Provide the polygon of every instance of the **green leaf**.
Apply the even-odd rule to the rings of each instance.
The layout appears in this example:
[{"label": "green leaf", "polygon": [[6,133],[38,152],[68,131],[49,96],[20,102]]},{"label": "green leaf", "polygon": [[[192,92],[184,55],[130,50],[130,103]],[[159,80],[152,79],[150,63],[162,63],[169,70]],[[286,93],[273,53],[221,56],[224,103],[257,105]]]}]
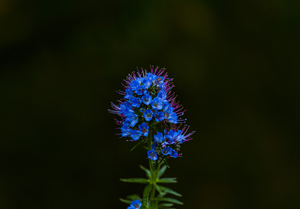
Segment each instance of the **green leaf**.
[{"label": "green leaf", "polygon": [[163,191],[174,195],[177,196],[181,197],[182,195],[169,188],[161,186],[160,187]]},{"label": "green leaf", "polygon": [[140,164],[140,168],[146,172],[147,177],[151,178],[149,177],[151,177],[151,173],[149,169],[146,168],[141,165]]},{"label": "green leaf", "polygon": [[164,197],[162,198],[157,198],[158,201],[162,201],[174,203],[176,204],[183,205],[184,203],[177,200],[173,198]]},{"label": "green leaf", "polygon": [[158,201],[156,200],[154,200],[154,209],[158,209]]},{"label": "green leaf", "polygon": [[177,183],[176,178],[161,178],[163,179],[158,179],[157,183]]},{"label": "green leaf", "polygon": [[141,198],[136,194],[131,194],[133,195],[128,195],[126,198],[133,201],[138,199],[141,200]]},{"label": "green leaf", "polygon": [[132,151],[141,144],[144,142],[142,141],[138,142],[130,151]]},{"label": "green leaf", "polygon": [[149,196],[152,186],[153,185],[148,184],[145,188],[143,194],[143,203],[142,204],[148,208],[148,203],[149,199],[148,201]]},{"label": "green leaf", "polygon": [[161,208],[166,208],[170,207],[174,205],[173,203],[161,203],[163,204],[159,204],[158,207]]},{"label": "green leaf", "polygon": [[162,193],[158,195],[159,198],[164,197],[167,193],[163,191]]},{"label": "green leaf", "polygon": [[168,167],[164,165],[160,170],[157,176],[158,179],[164,174],[167,168]]},{"label": "green leaf", "polygon": [[160,186],[156,184],[155,183],[156,189],[160,194],[162,194],[162,190]]},{"label": "green leaf", "polygon": [[120,201],[127,204],[131,204],[132,201],[131,200],[127,200],[125,199],[119,198]]},{"label": "green leaf", "polygon": [[124,182],[131,183],[141,183],[146,184],[150,182],[150,180],[149,179],[139,178],[130,178],[128,179],[121,179],[119,180]]}]

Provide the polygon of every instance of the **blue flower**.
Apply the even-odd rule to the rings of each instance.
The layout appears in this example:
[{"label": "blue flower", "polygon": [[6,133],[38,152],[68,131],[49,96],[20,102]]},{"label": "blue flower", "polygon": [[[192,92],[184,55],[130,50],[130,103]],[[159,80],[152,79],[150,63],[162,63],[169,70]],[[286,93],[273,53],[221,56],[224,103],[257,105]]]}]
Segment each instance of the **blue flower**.
[{"label": "blue flower", "polygon": [[167,133],[169,134],[165,136],[166,140],[168,143],[169,144],[174,144],[177,140],[175,139],[179,136],[180,132],[181,131],[176,132],[176,131],[171,130]]},{"label": "blue flower", "polygon": [[165,141],[161,144],[164,149],[168,144],[169,143]]},{"label": "blue flower", "polygon": [[142,87],[144,86],[140,86],[136,89],[136,93],[141,96],[142,95],[144,95],[147,91]]},{"label": "blue flower", "polygon": [[141,131],[143,135],[147,137],[149,132],[149,128],[145,122],[143,123],[140,125],[139,126],[140,133]]},{"label": "blue flower", "polygon": [[157,76],[155,74],[149,73],[147,75],[147,80],[148,78],[150,82],[153,82],[155,80]]},{"label": "blue flower", "polygon": [[154,161],[155,161],[159,158],[158,157],[157,153],[153,150],[150,150],[146,153],[148,154],[148,158]]},{"label": "blue flower", "polygon": [[140,83],[136,80],[135,80],[131,82],[130,87],[132,90],[136,90],[140,85]]},{"label": "blue flower", "polygon": [[162,154],[166,156],[167,155],[171,154],[172,152],[172,148],[170,147],[165,147],[161,152]]},{"label": "blue flower", "polygon": [[160,143],[164,141],[164,138],[162,133],[161,132],[157,132],[157,135],[154,135],[154,139],[155,141]]},{"label": "blue flower", "polygon": [[156,111],[154,115],[156,121],[158,122],[164,120],[164,113],[159,111]]},{"label": "blue flower", "polygon": [[137,97],[133,97],[131,100],[131,102],[132,106],[138,108],[141,104],[141,99]]},{"label": "blue flower", "polygon": [[[170,109],[172,109],[171,104],[169,102],[165,102],[163,108],[164,111],[169,113]],[[171,111],[172,113],[172,110]]]},{"label": "blue flower", "polygon": [[124,103],[120,105],[120,109],[119,112],[125,116],[127,116],[135,112],[132,110],[132,106],[127,102],[124,102]]},{"label": "blue flower", "polygon": [[121,127],[125,128],[129,128],[130,127],[130,123],[128,121],[124,121],[123,124],[123,126]]},{"label": "blue flower", "polygon": [[144,117],[146,121],[150,121],[152,119],[153,115],[152,111],[149,109],[148,109],[144,112],[143,117]]},{"label": "blue flower", "polygon": [[164,82],[164,80],[162,76],[159,77],[158,76],[154,82],[157,86],[162,86],[162,85]]},{"label": "blue flower", "polygon": [[143,81],[143,85],[145,89],[147,89],[151,86],[152,82],[153,81],[148,80],[150,79],[144,78]]},{"label": "blue flower", "polygon": [[131,129],[129,128],[121,127],[122,137],[125,137],[130,135],[131,133]]},{"label": "blue flower", "polygon": [[131,114],[124,120],[127,122],[129,122],[131,127],[135,126],[135,125],[138,121],[138,116],[135,114]]},{"label": "blue flower", "polygon": [[152,100],[152,96],[149,94],[147,94],[143,96],[142,99],[142,100],[145,105],[149,105],[150,104]]},{"label": "blue flower", "polygon": [[133,97],[133,92],[131,88],[127,88],[126,90],[126,94],[124,98],[129,99],[132,97]]},{"label": "blue flower", "polygon": [[134,141],[137,141],[140,137],[142,134],[143,133],[138,130],[132,130],[131,132],[131,136]]},{"label": "blue flower", "polygon": [[154,141],[151,146],[152,149],[155,150],[156,150],[157,146],[157,142],[155,141]]},{"label": "blue flower", "polygon": [[[179,144],[191,140],[191,135],[195,132],[188,132],[188,126],[177,126],[176,123],[185,123],[185,119],[181,118],[185,111],[181,105],[177,102],[175,100],[177,96],[171,90],[173,87],[172,79],[168,78],[165,69],[155,68],[151,66],[149,71],[144,70],[131,73],[124,81],[123,86],[126,88],[122,91],[117,91],[122,97],[119,101],[118,99],[119,105],[112,103],[111,104],[112,109],[108,111],[113,114],[116,114],[122,118],[115,121],[120,127],[122,137],[128,137],[132,138],[131,141],[136,141],[141,138],[148,137],[151,125],[152,127],[162,131],[156,133],[152,139],[147,139],[152,141],[152,150],[148,151],[148,158],[154,161],[162,157],[164,159],[168,156],[175,158],[181,156]],[[130,205],[129,209],[134,209],[134,207]]]},{"label": "blue flower", "polygon": [[166,91],[161,90],[158,94],[157,97],[159,97],[161,100],[166,101],[167,101],[166,98]]},{"label": "blue flower", "polygon": [[177,120],[178,118],[177,114],[173,112],[172,108],[170,106],[168,109],[168,106],[166,111],[165,109],[164,116],[166,120],[167,118],[168,122],[172,123],[177,124]]},{"label": "blue flower", "polygon": [[151,104],[153,109],[157,110],[161,110],[163,106],[162,105],[162,100],[159,98],[157,97],[153,99]]},{"label": "blue flower", "polygon": [[130,205],[127,209],[140,209],[141,205],[142,207],[142,202],[141,204],[140,200],[134,200],[136,201],[132,201]]},{"label": "blue flower", "polygon": [[178,158],[176,157],[181,156],[173,149],[171,149],[171,151],[170,156],[174,158]]}]

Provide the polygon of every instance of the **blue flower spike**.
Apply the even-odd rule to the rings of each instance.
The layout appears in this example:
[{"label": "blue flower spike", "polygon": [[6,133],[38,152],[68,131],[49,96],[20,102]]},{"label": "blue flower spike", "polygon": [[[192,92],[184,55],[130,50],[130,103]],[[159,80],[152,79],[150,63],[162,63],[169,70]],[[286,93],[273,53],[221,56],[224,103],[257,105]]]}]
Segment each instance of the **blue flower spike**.
[{"label": "blue flower spike", "polygon": [[[171,91],[174,86],[172,82],[173,79],[169,78],[164,68],[151,66],[149,71],[142,69],[132,73],[127,76],[123,84],[125,90],[117,91],[122,97],[117,104],[111,103],[112,108],[109,112],[117,115],[121,118],[115,120],[120,130],[120,138],[125,137],[130,138],[126,141],[136,142],[132,150],[142,143],[147,150],[147,156],[149,160],[149,169],[140,166],[146,173],[149,179],[133,178],[135,179],[121,179],[122,181],[136,183],[142,183],[147,184],[144,190],[142,202],[139,195],[129,195],[126,200],[120,199],[122,201],[130,205],[126,209],[137,209],[144,208],[153,209],[160,205],[160,201],[169,201],[170,203],[181,204],[181,202],[172,198],[154,197],[156,189],[160,194],[162,189],[158,183],[176,183],[170,178],[164,178],[160,179],[160,175],[168,166],[167,160],[171,158],[177,158],[182,156],[180,150],[183,143],[192,140],[191,136],[195,131],[189,132],[189,126],[186,125],[186,119],[182,118],[185,111],[181,105],[176,100],[177,95]],[[181,195],[171,190],[174,195],[180,196]],[[166,165],[159,170],[162,164]]]}]

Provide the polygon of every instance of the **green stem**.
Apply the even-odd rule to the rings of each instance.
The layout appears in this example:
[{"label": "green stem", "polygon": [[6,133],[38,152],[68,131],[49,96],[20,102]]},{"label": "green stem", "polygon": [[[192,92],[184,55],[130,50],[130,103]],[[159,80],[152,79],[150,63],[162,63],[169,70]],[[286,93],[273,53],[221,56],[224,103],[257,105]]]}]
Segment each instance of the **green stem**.
[{"label": "green stem", "polygon": [[[156,183],[157,169],[156,171],[155,165],[152,160],[149,159],[149,167],[151,176],[150,177],[150,184],[152,184],[152,187],[151,192],[149,198],[149,205],[151,209],[153,208],[154,209],[155,207],[155,199]],[[149,126],[148,144],[148,150],[150,150],[152,149],[151,144],[152,146],[152,141],[153,131]]]},{"label": "green stem", "polygon": [[[160,164],[159,162],[156,169],[156,164],[151,160],[149,158],[149,162],[150,176],[150,184],[152,184],[152,188],[148,198],[149,200],[149,209],[155,209],[157,208],[157,204],[155,198],[156,189],[156,185],[157,177],[161,166],[161,162]],[[148,150],[150,150],[152,149],[151,145],[152,145],[153,128],[152,130],[149,126],[148,144]]]}]

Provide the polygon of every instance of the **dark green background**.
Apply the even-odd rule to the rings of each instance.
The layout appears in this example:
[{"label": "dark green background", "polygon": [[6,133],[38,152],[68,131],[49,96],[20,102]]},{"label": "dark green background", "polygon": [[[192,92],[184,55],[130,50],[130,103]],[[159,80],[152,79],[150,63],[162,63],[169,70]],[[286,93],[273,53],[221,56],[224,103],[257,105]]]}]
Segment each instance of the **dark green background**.
[{"label": "dark green background", "polygon": [[193,209],[289,209],[300,208],[299,197],[300,170],[299,165],[299,137],[300,113],[299,108],[300,50],[299,37],[300,1],[270,0],[232,1],[209,0],[197,1],[188,0],[180,1],[107,1],[41,0],[0,0],[0,7],[0,208],[7,209],[127,208],[117,199],[133,192],[142,193],[143,186],[119,182],[119,177],[143,177],[143,172],[138,168],[139,164],[147,165],[146,153],[142,148],[129,153],[133,144],[115,136],[114,115],[110,115],[107,110],[120,96],[114,91],[122,89],[121,82],[136,66],[149,69],[149,65],[165,67],[176,86],[174,90],[187,111],[185,115],[192,130],[196,130],[193,141],[184,144],[182,150],[183,158],[170,160],[170,168],[165,176],[178,177],[178,184],[171,186],[184,196],[180,199],[186,204],[177,208]]}]

